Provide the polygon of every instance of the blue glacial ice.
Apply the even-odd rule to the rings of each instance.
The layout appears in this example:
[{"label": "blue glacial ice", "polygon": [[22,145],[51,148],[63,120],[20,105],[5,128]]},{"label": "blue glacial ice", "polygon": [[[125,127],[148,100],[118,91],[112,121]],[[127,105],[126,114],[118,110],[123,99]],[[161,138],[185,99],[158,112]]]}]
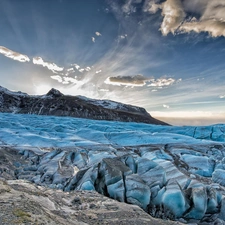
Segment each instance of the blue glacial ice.
[{"label": "blue glacial ice", "polygon": [[225,204],[225,125],[219,125],[196,127],[186,126],[182,127],[154,125],[139,123],[131,123],[90,120],[65,117],[60,117],[12,114],[0,114],[0,149],[7,146],[15,149],[28,160],[28,165],[19,165],[16,173],[17,179],[26,179],[37,184],[66,191],[79,190],[95,190],[102,194],[120,201],[139,206],[155,217],[175,219],[181,218],[186,221],[193,220],[197,223],[201,220],[208,221],[220,222],[225,219],[224,209]]}]

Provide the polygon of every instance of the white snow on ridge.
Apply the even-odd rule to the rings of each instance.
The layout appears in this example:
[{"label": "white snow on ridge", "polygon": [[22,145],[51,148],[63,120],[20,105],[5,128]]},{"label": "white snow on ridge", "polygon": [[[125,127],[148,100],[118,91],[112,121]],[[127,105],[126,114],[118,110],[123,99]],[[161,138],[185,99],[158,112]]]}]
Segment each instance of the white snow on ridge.
[{"label": "white snow on ridge", "polygon": [[17,92],[11,91],[1,86],[0,87],[0,92],[3,92],[10,95],[21,96],[29,96],[27,95],[29,94],[25,93],[19,91]]},{"label": "white snow on ridge", "polygon": [[124,107],[128,106],[134,110],[139,110],[139,107],[134,106],[121,103],[109,100],[106,100],[102,99],[104,100],[94,99],[88,98],[84,96],[79,96],[81,95],[77,96],[78,97],[81,99],[91,103],[92,104],[99,106],[102,106],[103,108],[112,109],[125,109],[123,110],[127,109]]},{"label": "white snow on ridge", "polygon": [[[91,120],[76,118],[47,116],[8,114],[2,113],[0,116],[0,142],[10,145],[17,146],[56,147],[98,145],[107,144],[125,146],[132,146],[152,144],[185,143],[193,144],[204,143],[206,144],[212,142],[209,137],[214,137],[214,141],[224,142],[225,138],[224,134],[221,130],[225,131],[225,125],[217,125],[213,126],[214,130],[218,130],[213,135],[209,134],[209,129],[203,129],[203,127],[177,127],[145,124],[139,123],[133,123]],[[196,138],[192,137],[197,128],[203,135],[204,139]]]}]

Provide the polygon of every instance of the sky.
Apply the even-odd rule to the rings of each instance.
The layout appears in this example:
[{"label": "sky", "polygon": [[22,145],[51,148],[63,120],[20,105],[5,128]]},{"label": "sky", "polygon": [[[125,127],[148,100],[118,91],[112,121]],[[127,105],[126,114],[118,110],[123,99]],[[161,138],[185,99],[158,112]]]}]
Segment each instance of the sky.
[{"label": "sky", "polygon": [[144,107],[152,116],[174,125],[203,125],[219,123],[225,123],[225,4],[225,0],[0,0],[0,85],[11,90],[41,95],[46,93],[53,87],[65,94],[74,95],[80,95],[97,99],[107,99]]}]

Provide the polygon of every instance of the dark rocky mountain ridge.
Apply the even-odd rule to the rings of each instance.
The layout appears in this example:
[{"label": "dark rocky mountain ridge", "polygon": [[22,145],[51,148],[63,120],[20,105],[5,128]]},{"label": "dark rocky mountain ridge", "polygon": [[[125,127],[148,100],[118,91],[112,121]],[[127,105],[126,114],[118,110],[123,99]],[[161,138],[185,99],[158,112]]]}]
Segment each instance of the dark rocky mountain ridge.
[{"label": "dark rocky mountain ridge", "polygon": [[107,120],[129,122],[138,122],[161,125],[169,125],[154,118],[143,108],[139,107],[116,102],[108,100],[97,100],[88,98],[81,96],[71,96],[62,94],[61,92],[53,88],[45,95],[35,96],[20,92],[12,92],[7,89],[0,86],[0,112],[7,113],[32,114],[44,115],[65,116],[101,120]]}]

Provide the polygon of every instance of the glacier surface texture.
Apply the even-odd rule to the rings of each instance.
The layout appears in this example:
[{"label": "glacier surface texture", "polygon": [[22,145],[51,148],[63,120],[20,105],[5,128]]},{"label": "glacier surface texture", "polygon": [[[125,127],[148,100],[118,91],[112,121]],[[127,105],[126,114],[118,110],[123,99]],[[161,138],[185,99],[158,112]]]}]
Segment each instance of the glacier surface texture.
[{"label": "glacier surface texture", "polygon": [[[194,222],[201,224],[225,224],[225,125],[218,125],[198,127],[185,126],[181,127],[119,122],[101,121],[77,118],[12,114],[2,113],[0,117],[0,142],[1,148],[9,147],[14,149],[27,159],[27,164],[17,163],[15,173],[16,179],[26,179],[36,184],[66,191],[77,190],[94,190],[104,195],[119,201],[137,205],[153,216],[165,219],[178,219],[188,223]],[[4,169],[0,167],[0,176]]]}]

